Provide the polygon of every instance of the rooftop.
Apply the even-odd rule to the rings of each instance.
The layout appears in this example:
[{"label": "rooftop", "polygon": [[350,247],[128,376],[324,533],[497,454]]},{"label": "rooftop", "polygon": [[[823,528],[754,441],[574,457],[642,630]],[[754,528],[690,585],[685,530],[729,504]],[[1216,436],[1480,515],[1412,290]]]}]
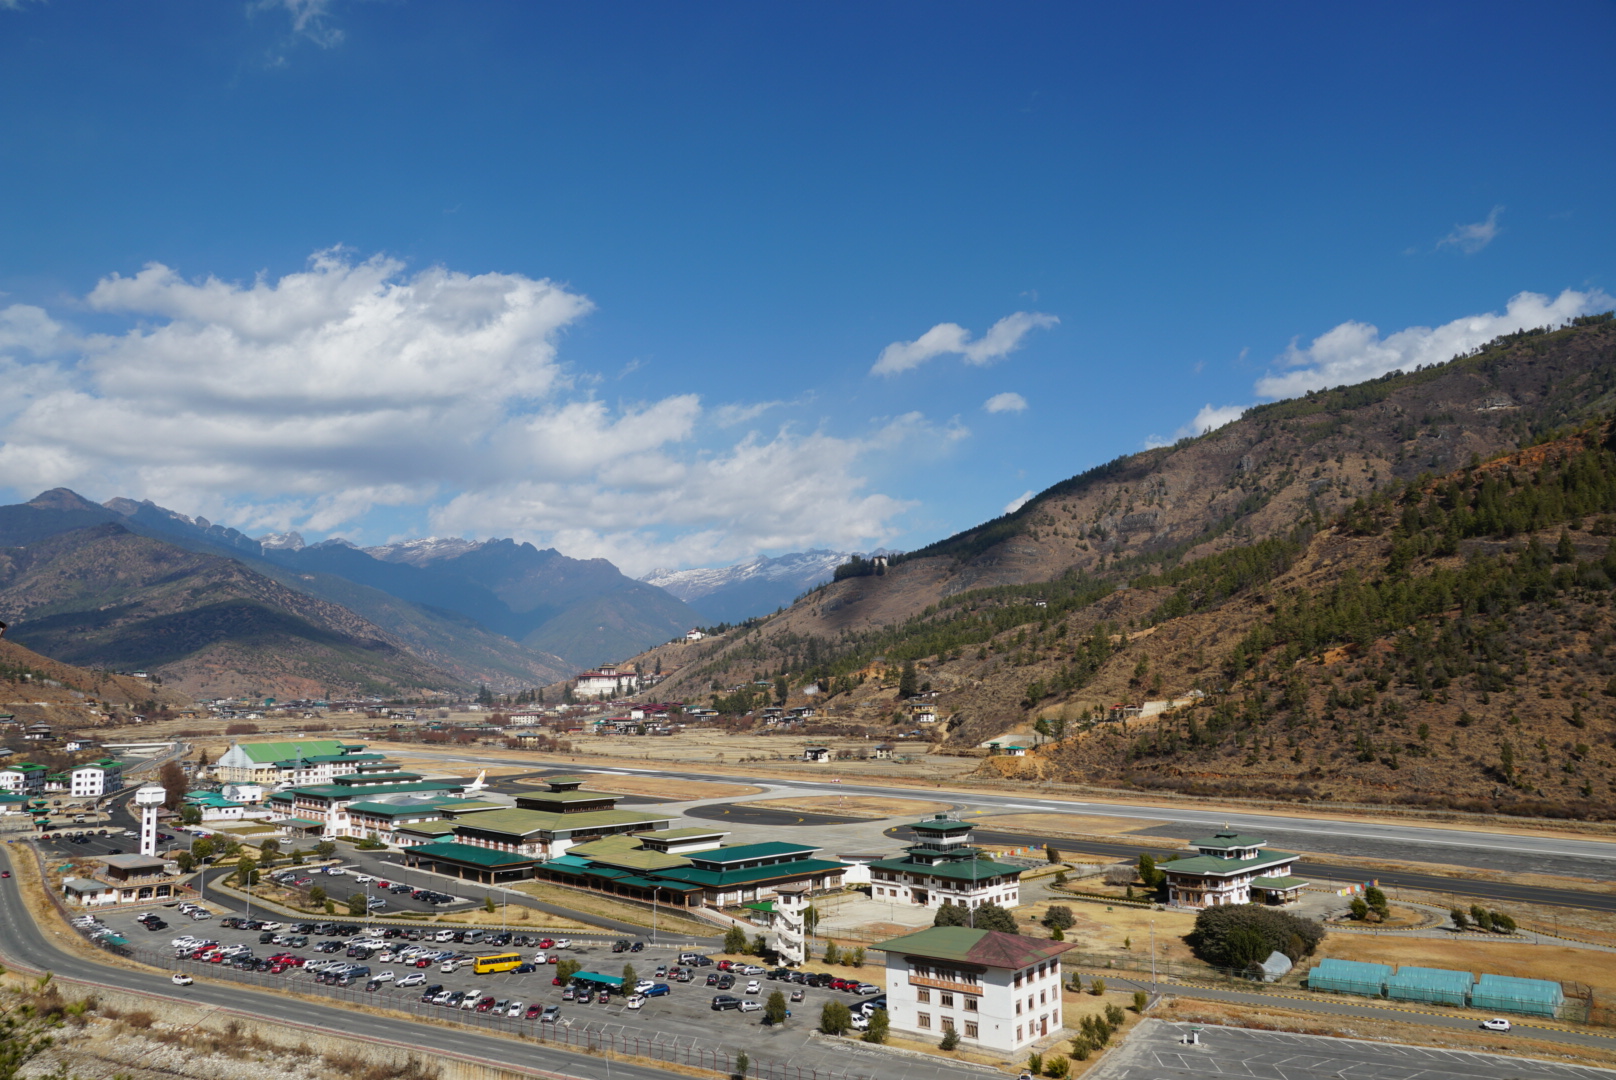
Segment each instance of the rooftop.
[{"label": "rooftop", "polygon": [[531,864],[534,860],[528,856],[448,841],[419,845],[410,849],[410,854],[444,859],[484,867],[498,867]]},{"label": "rooftop", "polygon": [[817,846],[797,844],[781,841],[768,841],[756,843],[735,845],[694,853],[691,859],[700,863],[729,864],[801,854],[810,854],[817,850]]},{"label": "rooftop", "polygon": [[1200,849],[1222,849],[1256,847],[1266,846],[1267,842],[1265,838],[1242,834],[1228,830],[1222,830],[1210,837],[1191,841],[1191,846]]},{"label": "rooftop", "polygon": [[343,753],[345,744],[336,739],[309,739],[290,742],[237,743],[235,747],[245,754],[254,764],[267,765],[302,756],[305,760],[318,755],[339,755]]},{"label": "rooftop", "polygon": [[1255,858],[1247,859],[1230,859],[1212,855],[1203,855],[1185,859],[1170,860],[1158,864],[1158,868],[1170,874],[1196,874],[1212,876],[1231,875],[1299,860],[1299,855],[1276,851],[1267,851]]},{"label": "rooftop", "polygon": [[1056,957],[1075,947],[1075,943],[1061,942],[964,927],[933,927],[871,946],[877,950],[976,965],[986,968],[1019,969]]}]

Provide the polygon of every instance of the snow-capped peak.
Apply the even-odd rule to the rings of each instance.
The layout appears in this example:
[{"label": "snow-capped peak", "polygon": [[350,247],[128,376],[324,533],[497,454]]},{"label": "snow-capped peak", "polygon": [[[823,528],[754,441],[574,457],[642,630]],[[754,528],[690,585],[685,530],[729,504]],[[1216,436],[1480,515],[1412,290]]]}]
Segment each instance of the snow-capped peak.
[{"label": "snow-capped peak", "polygon": [[383,561],[409,564],[420,567],[432,562],[455,557],[480,548],[484,542],[452,537],[429,537],[401,541],[363,549],[373,557]]},{"label": "snow-capped peak", "polygon": [[847,554],[816,550],[792,553],[772,558],[757,556],[727,567],[678,570],[656,569],[639,580],[664,589],[676,597],[687,602],[750,580],[789,582],[800,590],[830,579],[836,566],[847,560]]},{"label": "snow-capped peak", "polygon": [[289,531],[285,533],[270,533],[256,539],[262,548],[268,549],[298,551],[306,547],[305,539],[296,531]]}]

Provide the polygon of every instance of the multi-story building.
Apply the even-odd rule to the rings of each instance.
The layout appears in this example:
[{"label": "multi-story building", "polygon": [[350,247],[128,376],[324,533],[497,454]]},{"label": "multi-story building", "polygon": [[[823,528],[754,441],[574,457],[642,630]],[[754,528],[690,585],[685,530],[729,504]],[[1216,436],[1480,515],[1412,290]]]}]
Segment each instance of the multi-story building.
[{"label": "multi-story building", "polygon": [[76,798],[97,798],[115,792],[122,787],[121,763],[112,759],[103,759],[73,767],[69,772],[69,794]]},{"label": "multi-story building", "polygon": [[892,1030],[932,1040],[954,1030],[964,1045],[1014,1054],[1062,1030],[1060,955],[1075,944],[962,927],[933,927],[872,946],[887,954],[887,1007]]},{"label": "multi-story building", "polygon": [[418,774],[399,772],[338,776],[330,784],[294,787],[273,793],[266,802],[272,821],[294,832],[329,838],[353,835],[348,813],[349,805],[359,802],[370,802],[393,796],[443,796],[460,793],[468,785],[463,781],[426,781]]},{"label": "multi-story building", "polygon": [[1019,905],[1020,867],[994,860],[981,850],[972,846],[971,826],[943,813],[910,825],[917,838],[902,857],[872,862],[869,870],[873,899],[899,904],[921,905],[934,908],[949,905],[973,908],[989,903],[1008,908]]},{"label": "multi-story building", "polygon": [[24,762],[0,766],[0,790],[16,794],[43,794],[49,772],[45,767],[31,763]]},{"label": "multi-story building", "polygon": [[213,767],[214,778],[224,782],[255,783],[271,787],[330,783],[338,777],[360,771],[361,767],[396,769],[380,754],[364,754],[362,745],[343,743],[337,739],[312,739],[257,743],[236,743],[220,757]]},{"label": "multi-story building", "polygon": [[1277,904],[1296,900],[1307,882],[1290,874],[1301,856],[1283,852],[1262,850],[1268,845],[1265,839],[1240,834],[1227,828],[1209,837],[1191,842],[1200,854],[1194,857],[1163,862],[1157,866],[1165,873],[1169,905],[1190,908],[1201,908],[1258,901]]},{"label": "multi-story building", "polygon": [[579,674],[575,679],[574,694],[577,698],[610,699],[620,698],[639,690],[641,683],[640,676],[635,672],[624,670],[612,665],[603,665],[597,669]]}]

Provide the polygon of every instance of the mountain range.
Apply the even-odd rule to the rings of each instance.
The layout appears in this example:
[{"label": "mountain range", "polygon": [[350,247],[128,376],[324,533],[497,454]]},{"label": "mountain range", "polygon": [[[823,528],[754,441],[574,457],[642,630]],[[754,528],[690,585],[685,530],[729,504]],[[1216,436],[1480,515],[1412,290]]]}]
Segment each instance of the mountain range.
[{"label": "mountain range", "polygon": [[[998,739],[1043,745],[1026,757],[988,758],[983,773],[1203,794],[1472,806],[1511,812],[1582,816],[1616,807],[1610,746],[1616,745],[1616,637],[1609,612],[1616,582],[1616,323],[1608,312],[1559,328],[1518,332],[1454,360],[1258,407],[1216,431],[1118,459],[1054,485],[1013,512],[878,565],[864,560],[771,618],[695,644],[662,647],[637,659],[670,673],[658,695],[700,702],[715,684],[734,687],[784,674],[795,695],[811,687],[824,717],[875,732],[908,719],[896,692],[905,663],[942,717],[942,738],[964,752]],[[1094,723],[1117,706],[1149,704],[1125,723]]]},{"label": "mountain range", "polygon": [[803,593],[832,579],[836,567],[850,558],[847,554],[814,549],[770,558],[760,556],[728,567],[679,570],[656,569],[639,580],[663,589],[699,612],[709,624],[738,623],[790,604]]},{"label": "mountain range", "polygon": [[117,497],[101,506],[63,488],[0,509],[0,619],[10,622],[12,639],[70,663],[103,667],[142,667],[160,672],[169,683],[207,696],[257,692],[293,697],[467,689],[483,683],[505,689],[555,684],[583,667],[614,660],[682,634],[701,617],[667,592],[624,576],[606,559],[579,560],[513,540],[412,542],[365,551],[341,539],[306,546],[295,534],[254,539],[233,529],[155,505]]}]

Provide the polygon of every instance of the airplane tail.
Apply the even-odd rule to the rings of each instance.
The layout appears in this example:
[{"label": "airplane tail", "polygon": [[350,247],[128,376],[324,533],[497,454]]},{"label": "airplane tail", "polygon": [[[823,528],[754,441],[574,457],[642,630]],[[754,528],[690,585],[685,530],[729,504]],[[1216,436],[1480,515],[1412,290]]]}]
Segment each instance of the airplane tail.
[{"label": "airplane tail", "polygon": [[486,770],[480,770],[473,783],[465,790],[470,791],[478,791],[483,790],[487,787],[485,782],[486,774]]}]

